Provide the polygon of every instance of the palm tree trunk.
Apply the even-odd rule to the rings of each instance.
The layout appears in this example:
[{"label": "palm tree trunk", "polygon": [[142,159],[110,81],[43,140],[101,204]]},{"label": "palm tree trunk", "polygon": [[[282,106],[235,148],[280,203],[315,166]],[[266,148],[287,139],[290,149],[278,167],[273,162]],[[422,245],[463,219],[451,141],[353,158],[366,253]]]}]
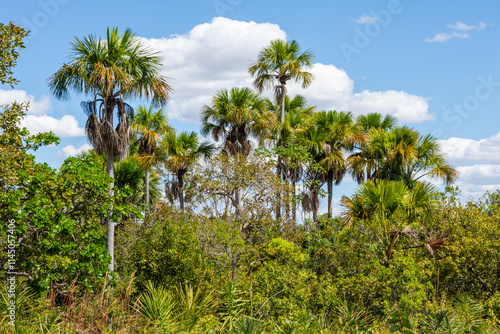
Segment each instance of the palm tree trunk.
[{"label": "palm tree trunk", "polygon": [[333,202],[333,171],[329,170],[327,174],[327,178],[328,196],[328,218],[332,218],[332,214],[333,208],[332,206]]},{"label": "palm tree trunk", "polygon": [[183,177],[182,175],[178,175],[179,187],[179,199],[180,209],[183,210],[184,210],[184,203],[183,186]]},{"label": "palm tree trunk", "polygon": [[296,208],[297,210],[296,204],[297,204],[295,200],[296,198],[296,187],[297,173],[297,169],[295,166],[294,170],[293,181],[293,189],[292,208],[292,213],[293,217],[292,218],[294,223],[296,223]]},{"label": "palm tree trunk", "polygon": [[286,92],[286,88],[285,84],[281,84],[281,88],[280,105],[280,121],[283,125],[284,122],[285,114],[285,102]]},{"label": "palm tree trunk", "polygon": [[149,168],[146,168],[145,173],[145,200],[146,208],[149,204],[149,183],[150,179],[149,174]]},{"label": "palm tree trunk", "polygon": [[[284,123],[285,113],[285,106],[286,86],[282,82],[281,87],[281,93],[279,97],[280,99],[280,121],[282,125]],[[276,213],[276,220],[279,220],[281,217],[281,205],[280,194],[278,194],[278,197]],[[281,178],[282,177],[281,168],[281,158],[278,154],[277,176]],[[278,145],[279,146],[283,145],[282,144],[282,138],[279,138]]]},{"label": "palm tree trunk", "polygon": [[[281,203],[279,190],[278,189],[277,199],[276,216],[276,220],[279,220],[281,217]],[[281,178],[281,158],[278,154],[277,172],[278,179],[279,178]]]},{"label": "palm tree trunk", "polygon": [[[108,265],[108,269],[110,272],[114,271],[114,234],[115,226],[111,219],[111,216],[113,209],[112,205],[106,218],[107,234],[107,241],[106,246],[108,253],[111,257],[111,261]],[[114,163],[113,154],[107,153],[107,158],[106,171],[109,176],[114,179]],[[108,194],[111,198],[114,194],[114,182],[113,180],[109,187]]]}]

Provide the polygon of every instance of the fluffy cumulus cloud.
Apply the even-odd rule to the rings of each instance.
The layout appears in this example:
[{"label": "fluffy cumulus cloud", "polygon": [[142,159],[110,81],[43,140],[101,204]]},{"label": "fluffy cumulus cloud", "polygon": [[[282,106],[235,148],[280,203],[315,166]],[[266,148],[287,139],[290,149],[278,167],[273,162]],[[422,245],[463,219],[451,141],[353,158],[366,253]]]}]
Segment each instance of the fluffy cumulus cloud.
[{"label": "fluffy cumulus cloud", "polygon": [[68,145],[57,151],[57,157],[63,159],[65,159],[69,157],[73,157],[83,152],[89,151],[92,147],[88,144],[83,144],[82,146],[78,147],[78,148],[72,145]]},{"label": "fluffy cumulus cloud", "polygon": [[462,166],[456,167],[460,173],[460,177],[456,184],[460,189],[462,193],[462,197],[465,199],[472,197],[477,198],[481,196],[487,191],[495,191],[500,188],[500,165],[488,164],[480,164],[482,165]]},{"label": "fluffy cumulus cloud", "polygon": [[462,22],[458,22],[446,25],[452,32],[447,32],[437,33],[434,37],[425,39],[424,42],[437,43],[442,43],[447,41],[451,39],[467,39],[471,38],[468,32],[473,30],[480,31],[485,29],[487,25],[483,22],[480,22],[476,25],[468,25]]},{"label": "fluffy cumulus cloud", "polygon": [[452,137],[448,139],[440,141],[442,151],[446,154],[451,164],[484,163],[500,164],[500,133],[485,139],[477,140],[462,138]]},{"label": "fluffy cumulus cloud", "polygon": [[[163,74],[169,78],[175,90],[173,97],[168,107],[169,118],[187,122],[198,122],[202,105],[210,103],[210,98],[219,89],[234,87],[251,86],[252,80],[247,71],[249,64],[256,59],[258,52],[273,39],[286,39],[286,33],[276,24],[237,21],[219,17],[210,22],[196,26],[188,33],[161,39],[143,39],[154,49],[161,51],[164,61]],[[369,90],[354,94],[354,84],[345,71],[332,65],[316,63],[312,69],[315,79],[310,87],[304,90],[290,82],[289,87],[289,95],[299,94],[304,95],[310,103],[324,109],[333,109],[351,111],[355,114],[375,111],[396,116],[403,122],[420,122],[434,118],[428,112],[427,99],[400,91],[373,92]],[[369,20],[361,16],[361,20]]]},{"label": "fluffy cumulus cloud", "polygon": [[351,111],[354,115],[358,115],[371,112],[378,112],[382,114],[390,114],[396,116],[400,122],[416,123],[434,119],[434,115],[428,112],[428,99],[423,97],[409,94],[403,91],[370,91],[366,90],[359,93],[354,93],[354,81],[348,77],[347,73],[343,70],[339,69],[332,65],[318,64],[314,65],[311,71],[315,77],[313,82],[305,91],[296,86],[291,86],[289,90],[291,94],[301,94],[307,97],[310,103],[316,105],[321,109],[331,109],[347,111]]},{"label": "fluffy cumulus cloud", "polygon": [[487,191],[494,191],[500,188],[500,133],[499,133],[488,138],[477,140],[453,137],[440,141],[441,150],[447,157],[449,162],[453,165],[459,165],[457,168],[460,174],[459,178],[456,184],[462,192],[462,198],[465,200],[472,196],[476,198],[482,195]]},{"label": "fluffy cumulus cloud", "polygon": [[52,109],[52,106],[50,98],[46,96],[42,96],[42,98],[37,100],[33,95],[29,94],[23,90],[4,90],[0,89],[0,105],[9,104],[15,102],[21,103],[22,102],[29,102],[28,114],[41,115]]},{"label": "fluffy cumulus cloud", "polygon": [[38,116],[32,115],[27,115],[21,122],[21,126],[26,128],[33,134],[41,132],[45,132],[52,131],[58,136],[63,138],[68,137],[77,137],[84,136],[84,129],[78,126],[78,121],[72,116],[66,115],[59,119],[54,118],[47,115]]},{"label": "fluffy cumulus cloud", "polygon": [[189,33],[182,35],[175,35],[161,39],[144,39],[151,47],[162,52],[164,64],[162,73],[170,78],[175,90],[169,111],[170,117],[182,121],[197,122],[202,105],[210,102],[210,98],[218,89],[239,86],[251,86],[252,81],[246,70],[249,65],[256,57],[260,49],[274,39],[286,39],[286,33],[275,24],[236,21],[220,17],[214,18],[211,22],[195,26]]}]

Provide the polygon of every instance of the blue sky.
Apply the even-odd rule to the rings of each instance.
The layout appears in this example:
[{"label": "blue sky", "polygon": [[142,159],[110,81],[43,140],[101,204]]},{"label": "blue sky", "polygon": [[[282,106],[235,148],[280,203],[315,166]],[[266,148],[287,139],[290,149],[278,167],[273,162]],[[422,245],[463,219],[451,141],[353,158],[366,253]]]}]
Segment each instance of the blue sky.
[{"label": "blue sky", "polygon": [[[163,75],[171,77],[175,92],[166,110],[172,125],[181,130],[199,130],[198,116],[200,109],[218,89],[251,85],[251,77],[245,72],[249,63],[255,60],[258,50],[274,38],[296,39],[304,49],[311,49],[316,55],[314,71],[317,79],[307,91],[290,85],[290,94],[300,93],[322,109],[346,110],[358,114],[374,111],[396,115],[402,124],[412,127],[423,133],[432,133],[441,140],[443,150],[461,173],[458,185],[465,196],[478,196],[484,191],[500,188],[500,38],[500,1],[428,1],[418,0],[364,1],[263,1],[259,0],[123,1],[40,0],[3,2],[0,22],[12,21],[33,30],[14,72],[21,82],[14,90],[7,86],[0,86],[0,104],[15,100],[31,100],[32,107],[24,125],[32,131],[53,130],[62,137],[59,147],[45,148],[36,153],[37,159],[57,168],[67,156],[88,147],[83,131],[85,117],[78,103],[88,97],[74,93],[70,101],[57,101],[47,88],[46,79],[68,60],[70,43],[75,36],[104,35],[107,27],[130,28],[147,43],[162,52],[164,59]],[[347,180],[335,190],[337,199],[342,194],[350,194],[356,185]],[[142,101],[133,101],[133,107]]]}]

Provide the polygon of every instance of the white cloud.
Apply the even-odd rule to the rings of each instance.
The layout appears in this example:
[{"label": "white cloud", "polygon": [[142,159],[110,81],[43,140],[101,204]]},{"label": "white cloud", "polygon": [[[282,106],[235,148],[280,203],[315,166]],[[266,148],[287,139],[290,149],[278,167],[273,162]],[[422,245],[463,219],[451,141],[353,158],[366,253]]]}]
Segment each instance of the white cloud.
[{"label": "white cloud", "polygon": [[482,22],[479,22],[478,25],[468,25],[464,23],[460,22],[456,22],[455,24],[448,24],[447,27],[453,30],[465,31],[476,30],[481,31],[479,30],[484,30],[486,26],[486,23]]},{"label": "white cloud", "polygon": [[[188,122],[198,122],[202,106],[209,103],[215,92],[225,88],[251,86],[253,80],[247,71],[248,66],[255,60],[261,48],[268,45],[272,39],[286,39],[286,34],[277,24],[234,21],[226,18],[214,18],[212,22],[199,25],[184,35],[175,35],[161,39],[143,39],[153,48],[162,52],[164,65],[161,72],[169,78],[175,90],[167,109],[170,118]],[[288,86],[290,95],[299,94],[304,95],[310,103],[324,109],[334,109],[350,111],[356,114],[375,111],[385,114],[394,114],[403,122],[418,122],[434,118],[428,112],[427,99],[399,91],[376,92],[368,91],[354,94],[354,82],[345,71],[332,65],[316,63],[312,69],[315,79],[310,87],[304,90],[291,81]],[[266,92],[267,97],[273,92]]]},{"label": "white cloud", "polygon": [[20,103],[25,101],[31,103],[26,114],[34,114],[39,115],[44,114],[48,111],[52,109],[52,106],[50,98],[44,95],[41,99],[36,100],[36,98],[32,95],[23,90],[4,90],[0,89],[0,105],[10,104],[11,103],[16,102]]},{"label": "white cloud", "polygon": [[476,141],[476,140],[462,138],[452,137],[448,139],[440,141],[442,152],[446,154],[451,164],[460,164],[480,162],[483,163],[496,163],[500,164],[500,133],[488,138]]},{"label": "white cloud", "polygon": [[366,14],[364,14],[358,18],[357,19],[353,19],[354,22],[358,24],[373,23],[377,21],[378,19],[377,17],[373,16],[371,16],[365,13]]},{"label": "white cloud", "polygon": [[[448,24],[447,27],[453,31],[450,33],[445,32],[436,34],[434,37],[425,39],[424,42],[435,42],[442,43],[447,41],[451,39],[468,39],[472,37],[466,32],[474,30],[480,31],[485,29],[487,25],[483,22],[480,22],[476,25],[468,25],[462,22],[457,22],[453,24]],[[458,32],[460,31],[466,31],[464,32]]]},{"label": "white cloud", "polygon": [[440,43],[445,42],[451,39],[469,39],[470,35],[467,33],[459,33],[455,31],[451,33],[440,33],[436,34],[433,38],[428,38],[423,41],[428,42],[436,42]]},{"label": "white cloud", "polygon": [[89,151],[92,147],[88,144],[84,144],[78,148],[72,145],[68,145],[57,151],[57,155],[56,153],[57,158],[65,159],[71,156],[76,156],[81,153],[87,151]]},{"label": "white cloud", "polygon": [[52,117],[45,115],[39,116],[31,115],[27,115],[21,122],[21,127],[25,127],[29,130],[31,134],[36,134],[34,133],[53,131],[58,137],[77,137],[84,136],[84,129],[79,127],[78,122],[73,116],[67,115],[64,116],[60,119],[56,119]]},{"label": "white cloud", "polygon": [[434,115],[428,113],[428,99],[423,97],[409,94],[403,91],[370,91],[366,90],[359,93],[354,93],[354,81],[348,77],[347,73],[343,70],[339,69],[332,65],[327,65],[316,63],[311,71],[316,78],[305,91],[296,85],[289,88],[290,95],[299,94],[304,95],[311,104],[317,105],[319,109],[350,111],[355,115],[358,115],[371,112],[375,112],[394,115],[400,122],[416,123],[434,119]]},{"label": "white cloud", "polygon": [[464,166],[456,167],[460,173],[460,177],[456,184],[462,192],[462,196],[465,200],[471,196],[475,198],[482,196],[487,191],[494,191],[500,188],[500,165],[488,164],[484,164],[480,165]]},{"label": "white cloud", "polygon": [[286,39],[286,33],[275,24],[237,21],[219,17],[213,19],[212,22],[198,25],[185,35],[176,35],[161,39],[143,39],[153,48],[162,52],[164,66],[161,72],[169,78],[175,90],[169,109],[170,117],[184,121],[198,122],[202,105],[209,102],[209,98],[219,89],[237,86],[251,86],[252,80],[247,71],[248,66],[256,57],[260,49],[274,39]]}]

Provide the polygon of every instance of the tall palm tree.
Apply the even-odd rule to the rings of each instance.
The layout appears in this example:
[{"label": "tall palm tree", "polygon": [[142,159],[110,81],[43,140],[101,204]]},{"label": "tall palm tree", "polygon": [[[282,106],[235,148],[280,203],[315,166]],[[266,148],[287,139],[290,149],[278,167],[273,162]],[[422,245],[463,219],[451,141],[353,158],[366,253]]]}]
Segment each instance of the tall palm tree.
[{"label": "tall palm tree", "polygon": [[[316,107],[308,104],[306,99],[302,95],[297,95],[291,98],[287,95],[285,97],[285,117],[283,122],[277,122],[271,132],[266,134],[270,136],[266,141],[275,146],[281,143],[283,147],[293,147],[299,150],[295,153],[290,152],[288,156],[282,156],[280,159],[280,171],[284,181],[288,183],[292,183],[293,198],[292,205],[292,220],[296,222],[296,185],[301,175],[303,165],[304,156],[300,153],[300,149],[303,145],[303,135],[307,130],[309,121],[315,111]],[[278,117],[281,111],[281,105],[276,97],[273,101],[267,98],[266,102],[267,108],[271,111]]]},{"label": "tall palm tree", "polygon": [[209,160],[215,151],[215,146],[207,141],[200,143],[198,136],[195,132],[188,133],[183,132],[177,135],[174,133],[168,133],[164,135],[159,145],[159,150],[169,157],[165,160],[165,167],[175,175],[176,180],[166,185],[166,196],[172,201],[177,198],[179,199],[180,208],[184,210],[184,197],[183,192],[184,176],[197,161],[201,158]]},{"label": "tall palm tree", "polygon": [[275,122],[272,112],[266,111],[264,101],[257,93],[248,88],[239,88],[235,87],[230,90],[223,89],[217,92],[212,99],[212,104],[203,106],[201,118],[202,123],[201,134],[205,136],[211,134],[214,140],[223,142],[222,147],[223,151],[230,155],[235,155],[240,154],[247,157],[252,147],[249,136],[253,135],[257,138],[266,138],[265,134],[272,126]]},{"label": "tall palm tree", "polygon": [[347,161],[344,152],[351,150],[358,144],[364,142],[364,135],[361,131],[360,127],[355,123],[352,113],[348,112],[326,111],[321,111],[315,114],[314,121],[314,126],[325,134],[321,155],[319,157],[319,163],[324,169],[326,174],[328,193],[328,218],[332,218],[333,204],[333,182],[336,185],[340,184],[347,170]]},{"label": "tall palm tree", "polygon": [[325,171],[319,162],[321,161],[323,154],[323,148],[324,144],[327,139],[326,134],[323,130],[315,126],[309,126],[302,139],[307,151],[311,157],[311,161],[309,161],[305,171],[305,179],[307,186],[308,192],[304,192],[302,199],[302,206],[304,211],[308,212],[312,212],[313,217],[313,221],[318,222],[319,202],[319,196],[320,190],[326,181],[325,176]]},{"label": "tall palm tree", "polygon": [[256,77],[253,83],[254,87],[260,92],[266,89],[274,88],[275,94],[281,106],[280,118],[280,122],[284,122],[285,108],[285,98],[287,90],[286,87],[287,81],[292,79],[296,82],[301,84],[303,88],[307,88],[311,83],[313,79],[312,73],[305,71],[312,67],[312,62],[314,58],[314,54],[309,50],[301,52],[300,46],[295,40],[289,41],[277,39],[270,42],[269,46],[265,47],[259,52],[257,61],[250,65],[248,70],[251,75]]},{"label": "tall palm tree", "polygon": [[[215,141],[223,140],[222,149],[227,155],[240,155],[245,157],[249,155],[252,146],[250,139],[251,135],[261,140],[268,137],[267,133],[272,129],[275,122],[274,114],[265,108],[265,101],[256,93],[249,88],[240,88],[234,87],[229,91],[225,89],[218,91],[212,99],[211,106],[205,105],[202,110],[202,123],[201,134],[206,135],[211,134]],[[239,217],[241,210],[241,192],[237,189],[234,193],[236,206],[235,215]]]},{"label": "tall palm tree", "polygon": [[[58,99],[65,100],[69,99],[71,90],[91,95],[93,99],[87,102],[82,102],[82,106],[88,117],[86,124],[86,133],[90,143],[99,154],[105,153],[107,160],[106,171],[112,178],[114,175],[113,163],[115,157],[121,159],[127,154],[129,145],[129,125],[128,118],[134,111],[124,102],[126,98],[151,98],[153,105],[160,106],[165,105],[169,98],[172,88],[164,76],[160,75],[161,59],[158,53],[143,45],[131,30],[127,29],[121,36],[116,28],[108,29],[106,39],[91,35],[83,39],[75,38],[71,45],[72,51],[69,63],[64,65],[48,79],[49,88]],[[111,211],[106,219],[107,231],[107,248],[111,261],[108,267],[110,271],[114,271],[114,225],[111,220]],[[118,114],[118,123],[115,129],[113,123],[115,108]],[[113,196],[113,184],[110,184],[109,195]]]},{"label": "tall palm tree", "polygon": [[[167,132],[173,131],[173,129],[169,126],[167,117],[162,109],[156,110],[152,107],[147,108],[143,106],[139,106],[131,122],[131,130],[132,138],[136,138],[139,145],[138,149],[138,153],[140,157],[147,155],[153,155],[155,152],[156,142],[161,135]],[[142,159],[138,158],[139,163],[145,172],[145,202],[147,206],[149,203],[149,182],[150,170],[153,165],[148,163],[154,163],[154,159]]]},{"label": "tall palm tree", "polygon": [[407,127],[400,127],[387,131],[380,129],[374,129],[370,130],[368,139],[363,149],[349,157],[349,165],[350,173],[360,183],[366,179],[400,180],[405,182],[407,186],[412,187],[415,182],[426,176],[441,179],[447,184],[455,182],[458,177],[458,171],[448,164],[440,149],[437,139],[429,135],[423,136],[416,131]]},{"label": "tall palm tree", "polygon": [[[297,83],[301,84],[302,88],[307,88],[311,83],[314,75],[306,70],[311,68],[314,57],[312,51],[308,50],[301,52],[300,46],[295,40],[291,41],[277,39],[270,42],[269,46],[262,48],[258,54],[257,61],[251,64],[248,69],[249,73],[255,77],[253,84],[256,89],[261,92],[265,89],[269,89],[274,88],[275,95],[281,107],[279,120],[282,124],[285,119],[285,98],[287,91],[286,86],[288,81],[293,79]],[[278,154],[277,174],[281,177],[281,158]],[[276,217],[278,220],[281,216],[281,205],[277,206]],[[282,145],[280,140],[277,145]]]}]

